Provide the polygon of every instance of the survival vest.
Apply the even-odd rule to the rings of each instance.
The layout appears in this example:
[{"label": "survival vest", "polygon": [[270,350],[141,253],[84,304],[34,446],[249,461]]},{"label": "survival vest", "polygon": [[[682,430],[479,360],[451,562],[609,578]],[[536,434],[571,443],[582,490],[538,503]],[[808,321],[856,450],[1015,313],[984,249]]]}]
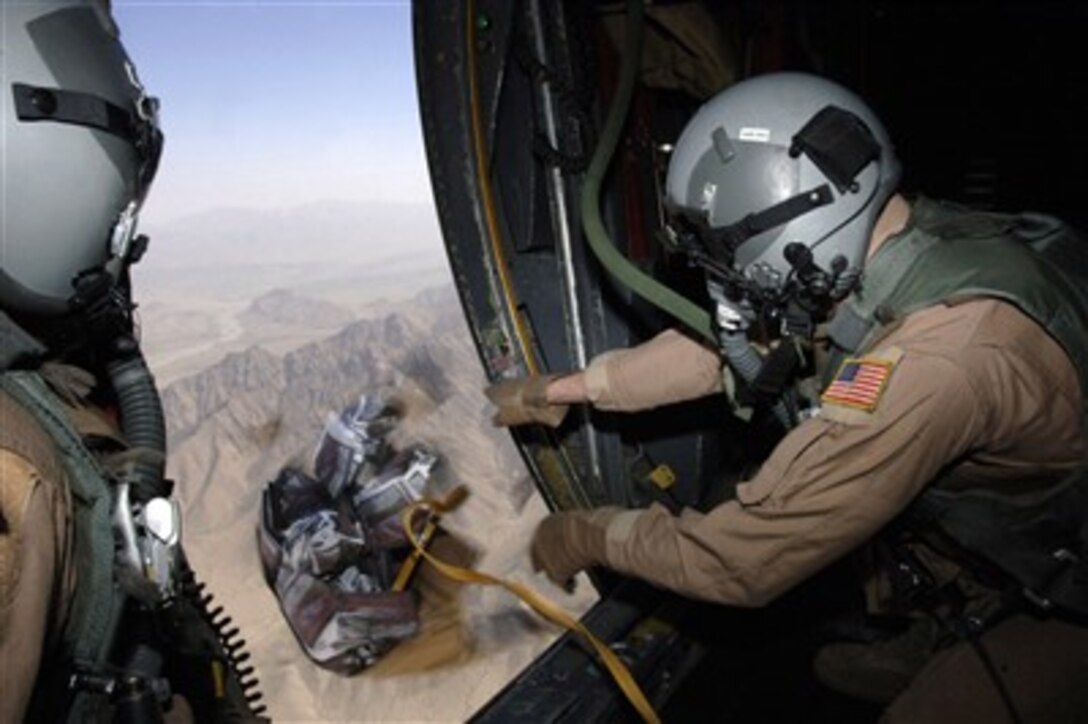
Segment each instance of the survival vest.
[{"label": "survival vest", "polygon": [[[114,577],[114,537],[111,520],[111,492],[107,477],[95,457],[87,450],[64,410],[62,404],[34,370],[10,370],[8,365],[43,352],[36,342],[23,334],[5,315],[0,315],[5,351],[0,377],[0,392],[19,407],[5,420],[0,442],[5,448],[19,451],[23,440],[37,432],[30,428],[36,424],[48,437],[64,470],[72,501],[73,533],[72,564],[79,572],[79,579],[60,643],[64,665],[56,668],[63,679],[77,672],[97,672],[104,666],[115,636],[125,597]],[[91,700],[83,702],[81,693],[71,692],[66,680],[40,681],[30,709],[40,711],[43,704],[53,712],[59,699],[75,698],[71,708],[86,711]],[[32,461],[42,470],[47,464],[38,455]]]},{"label": "survival vest", "polygon": [[[71,553],[68,564],[79,573],[56,645],[44,653],[27,714],[27,721],[100,721],[144,714],[171,692],[146,688],[168,681],[170,689],[186,697],[198,721],[265,721],[255,678],[238,667],[248,657],[239,641],[223,631],[230,617],[215,618],[223,609],[209,610],[211,599],[182,560],[176,597],[165,607],[139,606],[140,582],[123,579],[116,562],[118,546],[114,523],[114,478],[86,444],[67,407],[47,380],[52,378],[40,364],[46,350],[0,311],[0,412],[5,416],[0,431],[0,446],[24,456],[40,470],[56,472],[71,494]],[[124,663],[113,660],[122,647],[131,654]]]},{"label": "survival vest", "polygon": [[[1088,437],[1088,244],[1056,218],[1034,214],[1004,215],[970,211],[953,205],[918,197],[907,230],[887,241],[867,264],[861,286],[839,309],[828,328],[834,351],[825,375],[832,375],[844,356],[870,350],[893,323],[910,313],[938,304],[983,297],[997,298],[1013,304],[1047,330],[1067,352],[1078,373],[1087,416],[1082,427]],[[904,516],[916,526],[924,525],[961,550],[967,566],[981,563],[1010,578],[1029,600],[1044,608],[1057,607],[1088,615],[1088,458],[1073,472],[1045,492],[1026,495],[999,494],[995,491],[950,491],[935,482],[917,500]]]}]

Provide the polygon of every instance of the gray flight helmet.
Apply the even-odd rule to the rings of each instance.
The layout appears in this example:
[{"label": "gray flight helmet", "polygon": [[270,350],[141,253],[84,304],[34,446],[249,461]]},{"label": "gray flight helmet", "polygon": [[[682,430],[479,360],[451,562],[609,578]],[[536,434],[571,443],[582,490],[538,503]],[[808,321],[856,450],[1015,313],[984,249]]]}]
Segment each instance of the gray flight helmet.
[{"label": "gray flight helmet", "polygon": [[812,260],[824,270],[840,269],[855,278],[863,266],[872,227],[897,186],[901,170],[885,128],[868,106],[854,93],[826,79],[802,73],[784,72],[754,77],[727,88],[702,106],[688,123],[672,150],[666,181],[666,202],[671,211],[691,220],[717,237],[729,248],[735,268],[766,288],[780,286],[794,267],[786,257],[786,247],[798,241],[812,251]]},{"label": "gray flight helmet", "polygon": [[115,284],[130,260],[138,212],[156,171],[163,140],[157,121],[157,101],[147,96],[119,39],[119,33],[103,0],[44,0],[14,2],[0,1],[0,70],[0,111],[3,117],[0,180],[0,240],[0,309],[41,316],[64,315],[80,302],[75,280],[90,273]]}]

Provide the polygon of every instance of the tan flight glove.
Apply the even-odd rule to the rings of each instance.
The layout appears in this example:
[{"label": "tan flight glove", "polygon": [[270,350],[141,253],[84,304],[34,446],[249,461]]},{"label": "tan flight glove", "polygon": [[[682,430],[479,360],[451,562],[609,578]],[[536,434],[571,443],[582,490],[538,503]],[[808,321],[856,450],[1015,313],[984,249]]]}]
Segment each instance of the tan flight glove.
[{"label": "tan flight glove", "polygon": [[589,567],[606,563],[606,529],[616,515],[624,512],[624,508],[609,506],[587,510],[553,513],[544,518],[535,530],[530,546],[530,560],[535,571],[543,571],[553,583],[568,590],[573,587],[573,575]]},{"label": "tan flight glove", "polygon": [[484,390],[486,396],[497,409],[492,419],[494,426],[505,427],[536,423],[542,424],[555,428],[561,424],[569,408],[567,404],[549,404],[546,399],[546,391],[549,384],[563,375],[551,374],[549,375],[538,375],[502,381],[491,385]]}]

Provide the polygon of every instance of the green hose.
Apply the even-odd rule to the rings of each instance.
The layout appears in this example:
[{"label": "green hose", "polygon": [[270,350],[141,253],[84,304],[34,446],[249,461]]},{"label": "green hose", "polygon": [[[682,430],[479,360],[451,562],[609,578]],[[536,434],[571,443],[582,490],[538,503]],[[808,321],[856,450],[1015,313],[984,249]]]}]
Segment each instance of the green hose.
[{"label": "green hose", "polygon": [[643,0],[628,0],[627,7],[622,66],[618,85],[599,140],[586,175],[581,197],[581,214],[584,233],[591,249],[599,261],[616,280],[712,342],[716,343],[709,312],[641,271],[616,249],[605,228],[600,213],[600,191],[603,179],[616,149],[630,104],[640,64],[643,32]]}]

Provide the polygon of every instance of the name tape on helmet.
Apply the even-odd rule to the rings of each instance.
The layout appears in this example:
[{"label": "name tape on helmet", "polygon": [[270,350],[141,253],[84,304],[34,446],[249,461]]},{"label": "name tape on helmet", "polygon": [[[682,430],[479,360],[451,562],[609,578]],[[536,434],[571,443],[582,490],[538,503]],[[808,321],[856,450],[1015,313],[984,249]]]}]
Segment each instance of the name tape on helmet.
[{"label": "name tape on helmet", "polygon": [[744,127],[739,130],[738,139],[744,141],[764,143],[769,143],[771,136],[771,132],[769,128]]}]

